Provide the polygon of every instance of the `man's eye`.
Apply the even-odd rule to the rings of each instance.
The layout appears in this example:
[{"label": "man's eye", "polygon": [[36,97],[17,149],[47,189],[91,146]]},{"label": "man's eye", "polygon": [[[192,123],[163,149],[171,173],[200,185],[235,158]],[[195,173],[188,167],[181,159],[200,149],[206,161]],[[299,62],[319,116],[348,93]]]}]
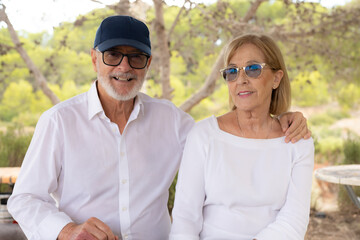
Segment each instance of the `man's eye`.
[{"label": "man's eye", "polygon": [[108,52],[108,56],[113,57],[121,57],[122,54],[117,52]]},{"label": "man's eye", "polygon": [[138,54],[133,54],[129,56],[134,59],[140,58],[138,59],[140,59],[142,55]]}]

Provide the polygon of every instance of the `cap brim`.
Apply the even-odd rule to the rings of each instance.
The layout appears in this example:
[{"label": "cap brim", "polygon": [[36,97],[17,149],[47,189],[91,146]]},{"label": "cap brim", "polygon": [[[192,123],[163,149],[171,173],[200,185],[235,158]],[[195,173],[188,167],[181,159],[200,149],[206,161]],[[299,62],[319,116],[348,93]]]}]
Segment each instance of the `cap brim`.
[{"label": "cap brim", "polygon": [[101,51],[102,52],[114,47],[119,46],[130,46],[140,50],[141,51],[149,55],[151,55],[151,49],[146,45],[145,44],[135,40],[130,39],[116,38],[118,39],[113,39],[107,40],[103,42],[97,46],[100,52]]}]

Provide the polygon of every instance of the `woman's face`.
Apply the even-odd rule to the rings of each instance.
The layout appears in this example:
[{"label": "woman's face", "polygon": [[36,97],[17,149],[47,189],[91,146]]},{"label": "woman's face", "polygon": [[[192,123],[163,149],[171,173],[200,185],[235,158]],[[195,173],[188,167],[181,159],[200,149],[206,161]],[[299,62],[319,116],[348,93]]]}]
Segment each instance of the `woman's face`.
[{"label": "woman's face", "polygon": [[265,63],[265,57],[259,48],[252,44],[248,43],[243,45],[235,52],[234,56],[230,59],[228,67],[237,67],[241,69],[238,74],[237,79],[231,82],[228,82],[229,93],[231,98],[237,109],[244,111],[250,111],[259,110],[269,112],[272,90],[278,87],[284,72],[281,69],[274,73],[267,64],[263,67],[261,75],[256,78],[251,78],[247,76],[242,68],[249,65],[259,63]]}]

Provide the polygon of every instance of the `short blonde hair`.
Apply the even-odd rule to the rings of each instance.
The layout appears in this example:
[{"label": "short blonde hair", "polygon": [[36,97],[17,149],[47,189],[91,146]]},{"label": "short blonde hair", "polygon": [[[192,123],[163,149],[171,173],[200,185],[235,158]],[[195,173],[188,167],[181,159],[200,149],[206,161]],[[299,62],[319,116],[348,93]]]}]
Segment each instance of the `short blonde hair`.
[{"label": "short blonde hair", "polygon": [[[280,70],[282,70],[284,74],[278,88],[274,89],[272,93],[270,107],[269,112],[273,115],[278,115],[284,112],[288,111],[291,103],[291,93],[289,77],[287,72],[282,54],[279,48],[275,42],[272,38],[264,34],[244,34],[233,39],[227,46],[225,52],[224,58],[225,62],[225,66],[229,66],[228,65],[231,59],[235,54],[238,48],[245,44],[252,44],[259,48],[265,57],[265,63],[269,65],[273,72]],[[229,95],[229,101],[231,109],[236,109],[236,108]]]}]

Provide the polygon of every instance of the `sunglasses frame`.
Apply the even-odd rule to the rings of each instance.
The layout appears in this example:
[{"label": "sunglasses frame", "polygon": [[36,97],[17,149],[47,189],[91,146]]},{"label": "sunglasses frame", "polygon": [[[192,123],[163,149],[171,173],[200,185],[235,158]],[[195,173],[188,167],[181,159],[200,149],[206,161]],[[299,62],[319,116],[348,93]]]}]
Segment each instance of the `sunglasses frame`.
[{"label": "sunglasses frame", "polygon": [[[223,79],[227,82],[233,82],[237,80],[239,74],[241,69],[244,71],[245,75],[249,78],[255,79],[260,77],[262,74],[264,67],[268,65],[269,64],[263,63],[253,63],[255,64],[250,64],[246,66],[240,67],[227,67],[223,69],[220,70],[221,75]],[[247,75],[246,68],[253,65],[259,65],[261,67],[260,72],[260,74],[256,77],[252,77]],[[236,77],[235,76],[234,80],[226,80],[226,78],[224,78],[223,72],[228,69],[235,69],[237,70]]]}]

